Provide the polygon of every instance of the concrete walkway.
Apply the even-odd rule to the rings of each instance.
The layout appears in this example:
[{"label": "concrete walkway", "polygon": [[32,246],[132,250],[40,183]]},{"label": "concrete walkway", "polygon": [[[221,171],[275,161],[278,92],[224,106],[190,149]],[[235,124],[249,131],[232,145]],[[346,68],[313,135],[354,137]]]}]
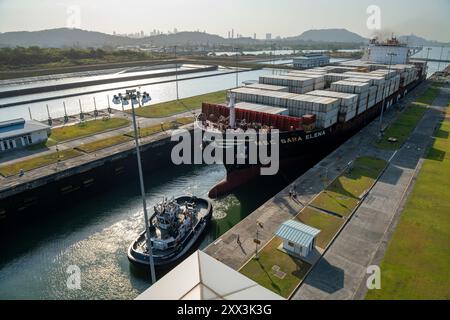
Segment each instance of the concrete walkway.
[{"label": "concrete walkway", "polygon": [[[272,237],[279,225],[297,214],[326,188],[328,184],[340,175],[350,161],[362,156],[370,155],[387,160],[393,155],[393,151],[376,149],[372,144],[378,139],[379,122],[375,120],[350,139],[287,187],[223,235],[216,241],[203,250],[208,254],[237,270],[245,264],[253,255],[255,251],[255,245],[253,241],[256,233],[256,221],[263,223],[264,229],[259,231],[259,239],[263,247]],[[403,107],[415,100],[426,89],[427,84],[423,83],[395,107]],[[392,107],[385,115],[384,122],[387,125],[397,118]],[[295,202],[288,196],[294,182],[297,187],[299,201]],[[239,235],[241,246],[236,242]],[[326,176],[326,182],[321,178]]]},{"label": "concrete walkway", "polygon": [[[293,297],[293,299],[364,299],[366,292],[367,267],[371,265],[379,265],[401,213],[401,208],[412,188],[414,179],[419,171],[426,151],[432,141],[432,137],[443,114],[439,110],[443,111],[450,100],[450,92],[448,87],[442,90],[433,107],[428,109],[416,128],[400,150],[394,154],[390,163],[384,173],[367,196],[352,218],[319,262],[305,280],[300,288]],[[371,155],[376,155],[379,151],[370,146],[364,151]]]}]

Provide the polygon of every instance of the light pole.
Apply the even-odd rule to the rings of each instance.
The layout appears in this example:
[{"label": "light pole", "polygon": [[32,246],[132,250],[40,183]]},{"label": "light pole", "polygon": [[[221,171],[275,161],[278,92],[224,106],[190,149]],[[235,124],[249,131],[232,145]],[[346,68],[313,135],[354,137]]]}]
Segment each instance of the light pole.
[{"label": "light pole", "polygon": [[[383,122],[384,110],[385,100],[386,98],[383,93],[382,107],[381,111],[380,120],[380,127],[379,138],[381,139],[383,136]],[[389,52],[388,51],[387,56],[390,56],[389,64],[388,73],[389,74],[391,70],[392,61],[394,56],[397,56],[397,54],[393,52]]]},{"label": "light pole", "polygon": [[261,241],[259,239],[259,228],[263,229],[264,227],[262,223],[258,221],[256,223],[256,236],[254,240],[255,244],[255,260],[259,260],[258,247],[261,243]]},{"label": "light pole", "polygon": [[239,64],[239,59],[238,54],[239,56],[238,49],[237,47],[234,48],[235,52],[236,66],[236,89],[239,85],[238,86],[239,80],[239,68],[238,70]]},{"label": "light pole", "polygon": [[428,62],[430,51],[433,49],[429,47],[427,49],[427,56],[426,60],[427,68],[427,73],[428,71],[428,66],[429,60]]},{"label": "light pole", "polygon": [[119,94],[114,96],[113,103],[117,104],[121,102],[123,106],[123,101],[131,101],[133,126],[137,158],[140,187],[142,201],[144,214],[146,233],[147,251],[149,256],[149,260],[151,277],[152,284],[156,283],[156,278],[153,258],[151,241],[150,228],[148,216],[146,200],[145,195],[145,190],[141,160],[140,151],[139,139],[134,106],[135,102],[139,104],[139,99],[143,98],[142,99],[142,105],[151,100],[150,95],[145,92],[142,95],[134,89],[135,90],[126,90],[125,96]]},{"label": "light pole", "polygon": [[273,76],[275,73],[275,58],[274,54],[275,55],[274,51],[276,51],[276,47],[274,46],[276,46],[273,42],[271,45],[271,55],[270,53],[271,57],[272,71]]},{"label": "light pole", "polygon": [[176,95],[178,101],[179,99],[179,94],[178,77],[178,71],[177,54],[177,47],[175,44],[174,48],[175,62],[176,75],[175,73],[176,81]]},{"label": "light pole", "polygon": [[428,62],[430,51],[433,49],[429,47],[428,49],[427,47],[427,57],[426,59]]},{"label": "light pole", "polygon": [[444,47],[443,45],[441,48],[441,50],[438,66],[438,71],[437,69],[438,73],[440,71],[440,67],[443,53]]}]

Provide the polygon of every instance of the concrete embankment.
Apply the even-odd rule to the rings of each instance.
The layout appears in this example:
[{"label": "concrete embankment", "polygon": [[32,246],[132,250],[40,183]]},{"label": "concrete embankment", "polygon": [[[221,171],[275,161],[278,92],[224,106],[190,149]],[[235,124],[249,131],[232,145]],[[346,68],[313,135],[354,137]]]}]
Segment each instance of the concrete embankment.
[{"label": "concrete embankment", "polygon": [[[79,93],[75,93],[71,94],[66,94],[54,96],[50,98],[46,97],[47,98],[34,99],[4,104],[0,104],[0,108],[12,107],[13,106],[22,105],[26,103],[33,103],[52,100],[57,99],[73,97],[79,96]],[[221,75],[236,73],[234,70],[229,72],[225,72],[218,74],[213,74],[197,76],[188,77],[178,80],[180,81],[184,81],[211,77],[215,77]],[[99,90],[89,90],[82,93],[84,94],[93,94],[106,91],[103,89]],[[159,81],[148,83],[154,85],[167,83],[174,82],[174,80],[167,80],[163,81]],[[107,90],[119,90],[123,89],[123,86],[116,87],[110,88]],[[237,72],[246,72],[251,70],[244,69]],[[146,85],[145,83],[141,85]]]},{"label": "concrete embankment", "polygon": [[[68,205],[79,197],[90,196],[98,191],[103,191],[116,183],[120,183],[121,179],[133,179],[137,173],[136,158],[136,153],[134,141],[131,141],[91,153],[87,153],[54,165],[49,165],[26,173],[21,177],[0,178],[0,221],[13,220],[18,217],[23,218],[22,212],[30,212],[33,207],[40,206],[55,206],[61,203]],[[146,174],[171,164],[170,157],[172,148],[176,142],[172,142],[170,138],[171,130],[141,139],[141,148],[142,162]],[[185,127],[192,129],[192,125]]]},{"label": "concrete embankment", "polygon": [[0,91],[0,98],[6,98],[39,93],[70,89],[111,83],[144,79],[148,79],[162,77],[172,76],[177,74],[180,75],[195,73],[200,72],[214,71],[218,69],[217,64],[212,66],[201,67],[193,69],[164,72],[152,74],[140,74],[132,75],[125,77],[112,77],[104,79],[100,79],[83,81],[78,81],[67,83],[55,85],[34,87],[30,88],[17,89],[5,91]]}]

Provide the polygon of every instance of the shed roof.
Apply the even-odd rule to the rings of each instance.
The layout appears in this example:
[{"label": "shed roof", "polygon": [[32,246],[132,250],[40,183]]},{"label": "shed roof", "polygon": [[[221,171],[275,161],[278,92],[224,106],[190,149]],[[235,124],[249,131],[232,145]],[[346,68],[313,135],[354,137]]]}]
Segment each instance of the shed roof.
[{"label": "shed roof", "polygon": [[290,220],[285,222],[280,226],[275,235],[281,238],[302,246],[308,247],[313,240],[320,232],[320,230],[314,228],[294,220]]}]

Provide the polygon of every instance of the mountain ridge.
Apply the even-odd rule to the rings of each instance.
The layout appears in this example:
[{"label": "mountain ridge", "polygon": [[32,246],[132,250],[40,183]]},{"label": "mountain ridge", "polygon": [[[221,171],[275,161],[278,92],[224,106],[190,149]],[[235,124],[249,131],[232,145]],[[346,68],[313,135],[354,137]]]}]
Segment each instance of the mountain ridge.
[{"label": "mountain ridge", "polygon": [[[0,47],[15,47],[20,46],[27,47],[31,46],[63,48],[64,47],[81,47],[85,48],[90,47],[96,48],[108,46],[116,47],[125,46],[136,46],[144,44],[164,47],[165,46],[184,45],[190,46],[213,45],[251,45],[267,43],[269,40],[258,40],[248,37],[227,39],[218,35],[201,32],[186,31],[170,34],[166,34],[144,37],[139,39],[116,35],[112,35],[100,32],[79,29],[59,28],[36,31],[19,31],[0,33]],[[368,39],[346,29],[332,28],[334,29],[314,29],[306,31],[297,36],[271,40],[269,42],[286,43],[297,43],[299,44],[308,42],[321,43],[353,43],[351,44],[367,43]],[[431,44],[440,45],[440,43],[435,41],[430,41],[417,36],[412,35],[398,37],[403,41],[408,38],[410,44],[415,45]]]}]

